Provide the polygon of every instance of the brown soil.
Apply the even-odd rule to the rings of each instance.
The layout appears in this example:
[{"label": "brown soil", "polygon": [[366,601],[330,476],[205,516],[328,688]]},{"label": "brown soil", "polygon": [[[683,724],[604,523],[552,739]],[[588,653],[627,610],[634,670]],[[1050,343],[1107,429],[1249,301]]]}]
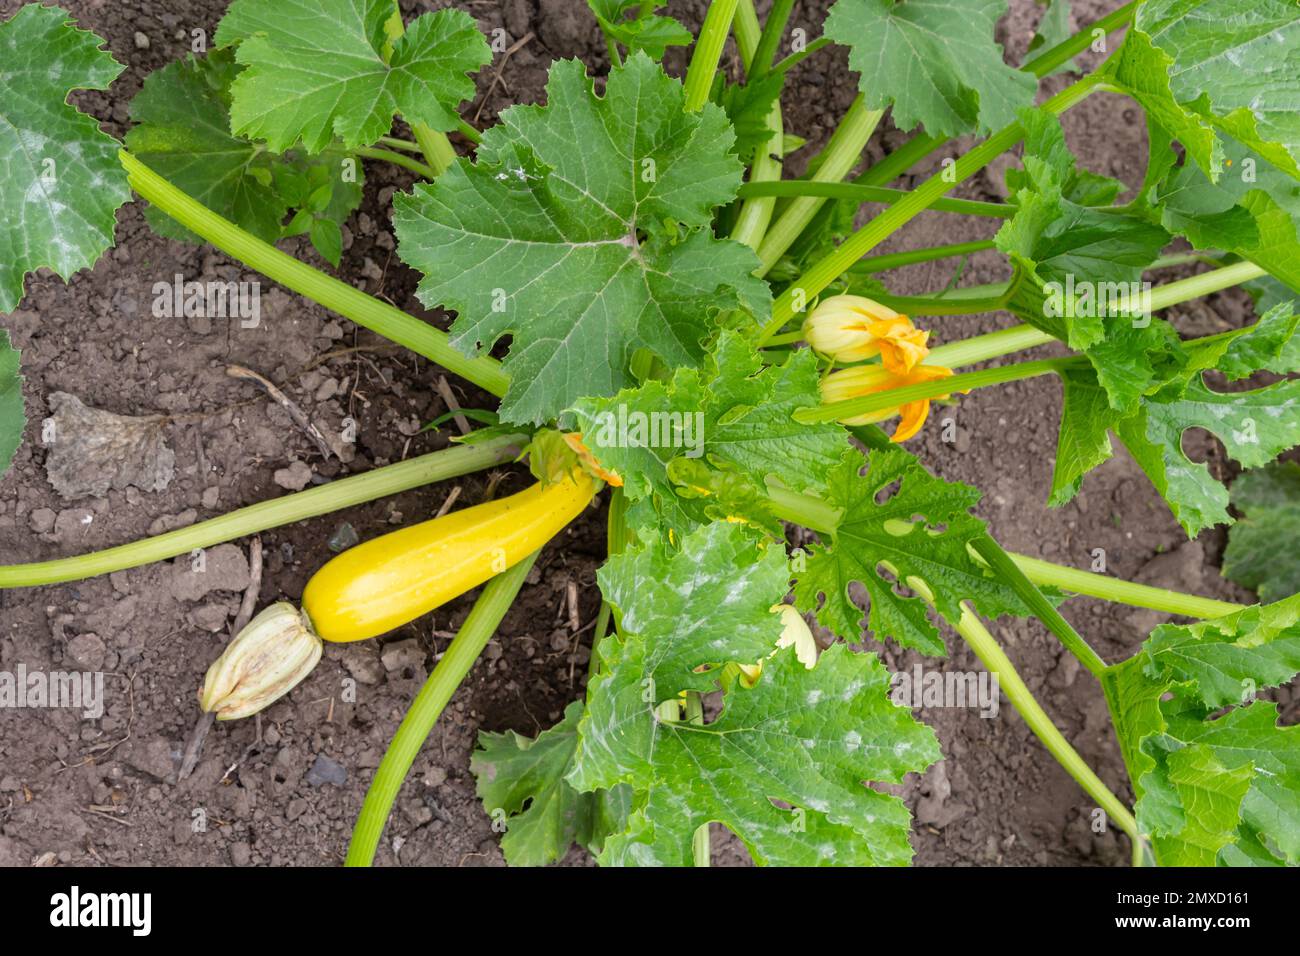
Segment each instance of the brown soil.
[{"label": "brown soil", "polygon": [[[135,204],[119,213],[118,247],[70,283],[34,277],[22,310],[2,320],[21,350],[30,428],[12,472],[0,482],[0,563],[46,559],[118,544],[284,493],[272,476],[297,461],[321,481],[436,449],[447,441],[413,429],[445,410],[430,363],[395,350],[352,351],[303,374],[301,368],[331,349],[380,345],[376,337],[264,282],[261,327],[151,316],[151,286],[180,272],[188,280],[256,278],[219,253],[154,237]],[[371,775],[408,704],[471,605],[469,596],[381,641],[331,647],[312,677],[260,718],[214,728],[195,774],[178,785],[174,765],[198,713],[194,693],[248,582],[240,557],[229,548],[209,555],[225,569],[217,590],[195,597],[164,564],[74,584],[0,593],[0,670],[100,669],[108,673],[106,714],[91,722],[68,710],[0,711],[0,863],[338,865]],[[982,514],[1007,548],[1086,568],[1100,547],[1113,574],[1229,598],[1246,598],[1219,578],[1220,535],[1188,543],[1153,489],[1123,453],[1089,478],[1076,502],[1055,512],[1045,507],[1059,408],[1058,386],[1043,378],[974,394],[934,416],[954,420],[950,442],[933,426],[913,446],[938,474],[983,488]],[[598,611],[593,571],[603,557],[603,516],[593,509],[546,550],[517,604],[419,755],[381,843],[380,864],[500,865],[502,857],[467,768],[477,732],[510,728],[531,734],[550,725],[583,689],[590,631],[570,628],[565,588],[577,582],[582,625]],[[918,864],[1121,864],[1126,841],[1090,830],[1092,803],[1046,753],[1008,705],[996,720],[981,720],[973,710],[921,710],[940,735],[946,759],[903,789],[916,818]],[[176,458],[176,478],[159,494],[111,491],[101,498],[64,501],[47,481],[39,429],[57,390],[114,413],[183,415],[164,432]],[[475,0],[468,5],[482,29],[533,38],[508,59],[495,85],[488,69],[468,115],[484,126],[510,103],[538,100],[551,59],[580,56],[598,73],[608,64],[583,0]],[[221,0],[73,0],[64,4],[129,66],[110,94],[78,94],[76,100],[119,136],[126,128],[127,104],[147,73],[186,52],[191,28],[214,29],[225,5]],[[1041,626],[1009,622],[996,629],[1031,688],[1101,777],[1122,796],[1129,792],[1100,691]],[[487,476],[475,476],[263,534],[267,558],[258,604],[297,599],[339,525],[349,522],[363,538],[430,515],[459,483],[462,505],[482,499]],[[394,189],[409,188],[405,172],[370,167],[363,210],[349,225],[340,275],[418,315],[415,275],[397,260],[387,212]],[[1144,167],[1145,133],[1139,112],[1116,98],[1098,95],[1066,116],[1069,139],[1086,166],[1135,183]],[[817,144],[824,140],[856,91],[842,55],[823,52],[796,70],[787,102],[788,125]],[[283,387],[320,425],[335,428],[350,414],[359,423],[355,461],[327,460],[255,386],[226,377],[228,364],[249,366]],[[1130,655],[1159,616],[1081,600],[1067,614],[1109,659]],[[996,224],[928,213],[880,251],[987,237]],[[1222,295],[1174,320],[1239,326],[1250,312],[1242,295]],[[1001,34],[1015,56],[1025,49],[1040,11],[1031,0],[1014,0]],[[946,264],[916,267],[891,282],[901,292],[922,292],[947,282]],[[1006,316],[936,319],[938,341],[996,328]],[[1001,173],[964,184],[957,195],[996,199]],[[996,255],[974,259],[965,282],[1001,279]],[[815,37],[826,2],[802,3],[794,19]],[[743,862],[735,841],[717,834],[718,863]],[[704,3],[684,0],[668,11],[698,24]],[[1075,15],[1085,23],[1113,4],[1079,0]],[[954,640],[953,668],[978,669],[973,656]],[[890,129],[869,148],[873,159],[904,137]],[[913,658],[890,647],[883,654],[893,668],[910,668]],[[487,407],[487,398],[457,384],[462,404]],[[521,488],[526,476],[510,468],[500,489]],[[305,242],[289,242],[287,250],[320,264]],[[402,3],[407,16],[444,3]],[[341,693],[349,677],[358,685],[354,703]],[[18,0],[0,0],[0,17],[13,14]],[[674,50],[669,66],[680,74],[685,54]]]}]

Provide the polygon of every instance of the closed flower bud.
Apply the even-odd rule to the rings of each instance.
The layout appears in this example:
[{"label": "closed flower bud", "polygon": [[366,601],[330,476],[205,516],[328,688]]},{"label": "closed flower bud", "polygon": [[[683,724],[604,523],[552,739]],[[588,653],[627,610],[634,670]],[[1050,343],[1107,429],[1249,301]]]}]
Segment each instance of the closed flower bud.
[{"label": "closed flower bud", "polygon": [[312,671],[322,655],[323,643],[312,629],[306,615],[287,602],[279,602],[264,609],[239,633],[207,671],[199,696],[200,707],[205,712],[214,712],[218,720],[238,719],[257,713],[290,691]]},{"label": "closed flower bud", "polygon": [[803,326],[804,338],[814,350],[841,363],[859,362],[879,355],[885,368],[896,373],[905,373],[923,360],[928,353],[928,332],[916,328],[909,318],[871,299],[854,295],[839,295],[822,300],[809,315]]}]

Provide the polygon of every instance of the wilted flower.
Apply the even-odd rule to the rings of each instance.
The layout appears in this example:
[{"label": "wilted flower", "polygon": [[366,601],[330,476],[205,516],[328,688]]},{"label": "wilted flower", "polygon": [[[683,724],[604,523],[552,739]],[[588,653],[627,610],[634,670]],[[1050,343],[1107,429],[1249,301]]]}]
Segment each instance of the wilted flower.
[{"label": "wilted flower", "polygon": [[279,602],[264,609],[239,633],[207,671],[199,696],[200,707],[205,712],[214,712],[218,720],[238,719],[257,713],[290,691],[314,669],[323,652],[323,643],[312,629],[306,616],[288,602]]},{"label": "wilted flower", "polygon": [[[769,657],[773,656],[778,650],[794,645],[796,657],[808,669],[813,668],[817,661],[817,647],[812,633],[802,615],[793,605],[779,603],[770,608],[771,612],[780,614],[783,627],[782,633],[776,643],[776,648]],[[750,665],[742,664],[737,665],[742,673],[742,682],[748,687],[752,687],[761,675],[763,663],[761,660],[755,664]]]},{"label": "wilted flower", "polygon": [[909,371],[926,357],[929,332],[915,327],[909,318],[869,298],[853,295],[839,295],[822,300],[812,311],[804,322],[803,330],[804,338],[814,350],[842,363],[858,362],[880,355],[883,366],[889,371],[901,374]]},{"label": "wilted flower", "polygon": [[[883,366],[872,364],[842,369],[827,376],[821,383],[822,400],[828,404],[952,376],[953,370],[939,366],[917,365],[905,374],[894,374]],[[892,437],[893,442],[902,442],[912,437],[920,430],[929,413],[930,399],[921,399],[892,407],[840,420],[845,425],[859,425],[879,422],[898,415],[902,418]]]},{"label": "wilted flower", "polygon": [[617,472],[603,467],[582,440],[582,433],[575,432],[563,434],[564,441],[577,456],[584,467],[591,474],[603,480],[613,487],[623,487],[623,480]]}]

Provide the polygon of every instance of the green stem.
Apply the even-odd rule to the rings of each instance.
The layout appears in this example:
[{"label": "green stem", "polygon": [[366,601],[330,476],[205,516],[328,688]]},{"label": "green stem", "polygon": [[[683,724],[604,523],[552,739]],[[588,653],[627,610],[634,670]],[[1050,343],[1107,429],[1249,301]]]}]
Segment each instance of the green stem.
[{"label": "green stem", "polygon": [[855,273],[873,274],[912,265],[954,257],[965,256],[995,248],[993,240],[978,240],[974,241],[920,248],[897,253],[868,257],[858,262],[849,272]]},{"label": "green stem", "polygon": [[433,179],[437,175],[431,167],[413,158],[402,153],[374,147],[359,147],[355,152],[362,157],[384,161],[403,167],[428,179]]},{"label": "green stem", "polygon": [[1113,794],[1064,737],[1027,687],[1008,657],[982,622],[966,602],[962,602],[962,614],[956,628],[989,672],[997,676],[1000,688],[1030,728],[1058,762],[1079,784],[1082,788],[1135,843],[1141,842],[1135,819],[1127,807]]},{"label": "green stem", "polygon": [[708,10],[696,42],[685,80],[685,98],[684,109],[688,112],[696,112],[702,109],[707,101],[739,0],[711,0]]},{"label": "green stem", "polygon": [[381,136],[377,145],[408,152],[420,152],[419,144],[412,141],[390,136]]},{"label": "green stem", "polygon": [[84,555],[34,563],[0,566],[0,589],[35,586],[78,580],[168,559],[214,545],[384,497],[414,488],[499,465],[516,459],[528,436],[518,434],[457,446],[240,509],[206,521],[135,542]]},{"label": "green stem", "polygon": [[412,132],[429,166],[433,170],[434,178],[443,173],[457,159],[457,154],[445,133],[435,130],[424,124],[411,124]]},{"label": "green stem", "polygon": [[1048,628],[1094,677],[1100,680],[1107,666],[1104,660],[1068,622],[993,538],[987,532],[972,541],[972,546],[994,572],[1014,589],[1032,613],[1042,621]]},{"label": "green stem", "polygon": [[1243,261],[1152,288],[1150,298],[1151,311],[1157,311],[1231,287],[1266,274],[1266,270],[1248,261]]},{"label": "green stem", "polygon": [[[930,178],[914,191],[850,236],[830,255],[821,260],[787,289],[774,303],[772,317],[759,336],[757,344],[762,345],[812,299],[857,261],[963,180],[976,172],[1021,140],[1025,134],[1017,122],[1006,127],[958,159],[954,165]],[[1097,78],[1089,77],[1068,87],[1044,103],[1040,109],[1050,114],[1058,115],[1085,98],[1097,84]]]},{"label": "green stem", "polygon": [[868,168],[852,181],[854,185],[882,186],[896,179],[925,157],[949,141],[945,138],[937,138],[923,133],[919,133],[874,165]]},{"label": "green stem", "polygon": [[[783,122],[779,96],[773,104],[766,121],[771,136],[757,151],[750,170],[750,182],[756,184],[766,181],[779,180],[782,172]],[[743,202],[730,238],[757,250],[769,226],[776,202],[775,197],[750,198]],[[733,29],[741,57],[748,70],[752,67],[755,49],[760,40],[759,24],[752,0],[741,0],[733,22]]]},{"label": "green stem", "polygon": [[763,27],[761,36],[749,67],[749,78],[751,82],[761,77],[771,69],[777,47],[783,36],[794,5],[794,0],[774,0]]},{"label": "green stem", "polygon": [[959,391],[967,392],[974,389],[1026,379],[1058,371],[1086,360],[1076,356],[1021,362],[957,375],[946,378],[909,385],[845,400],[797,410],[793,415],[794,420],[806,424],[834,421],[891,409],[909,402],[937,398]]},{"label": "green stem", "polygon": [[[815,179],[772,182],[748,183],[741,186],[737,194],[742,198],[755,197],[796,197],[807,196],[851,200],[861,203],[877,203],[892,205],[909,195],[909,191],[884,187],[838,182],[825,182]],[[1015,214],[1016,207],[1008,204],[972,200],[942,198],[931,204],[931,210],[994,218],[1009,218]]]},{"label": "green stem", "polygon": [[1000,283],[951,289],[939,296],[895,296],[877,293],[876,299],[894,309],[912,316],[971,315],[1002,310],[1010,299],[1011,284]]},{"label": "green stem", "polygon": [[1056,564],[1021,554],[1009,553],[1010,557],[1036,585],[1056,587],[1077,594],[1094,597],[1117,603],[1203,619],[1219,617],[1241,609],[1243,605],[1188,594],[1113,578],[1108,576]]},{"label": "green stem", "polygon": [[383,830],[395,799],[418,753],[442,712],[493,635],[521,588],[539,553],[535,552],[487,583],[455,637],[415,698],[395,734],[375,773],[354,827],[345,863],[348,867],[371,866]]},{"label": "green stem", "polygon": [[[842,120],[822,155],[822,161],[811,181],[816,183],[839,182],[857,163],[869,139],[884,112],[865,107],[863,95],[859,94]],[[761,265],[756,274],[762,276],[772,267],[795,241],[825,201],[824,197],[802,195],[789,203],[765,236],[758,250]]]},{"label": "green stem", "polygon": [[476,145],[481,144],[483,138],[481,132],[463,119],[459,119],[457,125],[457,130],[467,139]]},{"label": "green stem", "polygon": [[921,363],[949,368],[961,367],[1057,341],[1054,336],[1029,325],[1020,325],[946,344],[932,349]]},{"label": "green stem", "polygon": [[119,159],[128,172],[130,185],[140,196],[224,252],[267,277],[337,313],[425,357],[495,395],[504,396],[509,380],[499,362],[489,357],[467,358],[451,346],[444,332],[286,254],[231,223],[172,185],[125,150],[119,152]]},{"label": "green stem", "polygon": [[820,37],[808,43],[803,50],[785,57],[771,68],[771,72],[784,72],[790,69],[809,56],[830,45],[832,41],[825,37]]}]

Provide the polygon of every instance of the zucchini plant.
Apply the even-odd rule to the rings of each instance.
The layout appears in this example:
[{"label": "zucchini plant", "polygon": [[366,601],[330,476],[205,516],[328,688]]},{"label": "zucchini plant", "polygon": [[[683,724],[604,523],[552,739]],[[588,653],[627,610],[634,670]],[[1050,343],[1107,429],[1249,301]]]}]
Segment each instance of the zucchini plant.
[{"label": "zucchini plant", "polygon": [[[200,698],[219,717],[243,717],[288,690],[320,657],[319,641],[373,638],[483,583],[471,615],[411,706],[372,782],[346,861],[370,864],[395,795],[429,731],[511,603],[543,545],[599,495],[608,501],[608,546],[587,691],[538,737],[483,733],[472,767],[510,864],[547,864],[578,843],[604,864],[708,864],[710,827],[732,830],[758,863],[900,865],[912,859],[907,807],[886,788],[942,759],[935,733],[890,696],[891,675],[863,637],[943,657],[953,636],[968,643],[1051,755],[1130,841],[1135,865],[1271,865],[1300,863],[1300,730],[1282,724],[1270,693],[1300,672],[1300,594],[1278,563],[1292,545],[1266,530],[1278,513],[1295,526],[1294,467],[1269,464],[1300,442],[1300,319],[1292,303],[1300,290],[1300,7],[1292,0],[1138,0],[1070,35],[1065,0],[1053,0],[1025,63],[1009,64],[993,33],[1005,0],[836,0],[817,39],[788,29],[795,0],[775,0],[762,23],[751,0],[712,0],[697,34],[645,2],[588,0],[610,57],[607,73],[571,59],[551,64],[543,105],[514,105],[483,131],[460,114],[493,50],[468,13],[449,8],[404,21],[393,0],[233,0],[208,50],[153,72],[131,103],[132,129],[120,143],[67,101],[71,90],[107,89],[123,67],[59,7],[28,5],[0,26],[0,313],[18,306],[27,273],[44,266],[68,280],[112,245],[115,211],[134,194],[161,235],[208,244],[272,280],[432,361],[501,400],[492,420],[457,446],[94,554],[0,567],[0,587],[25,587],[103,575],[528,455],[537,487],[366,542],[326,563],[304,592],[303,611],[268,609],[214,666]],[[1187,429],[1210,431],[1240,467],[1245,533],[1233,536],[1228,563],[1270,603],[1246,607],[1119,580],[1004,551],[973,512],[980,491],[936,477],[902,444],[923,429],[932,403],[1036,376],[1057,376],[1065,393],[1055,467],[1042,504],[1060,507],[1122,442],[1189,536],[1233,521],[1228,490],[1182,448]],[[421,273],[420,301],[456,314],[448,334],[276,248],[276,241],[300,234],[337,266],[341,224],[360,203],[363,163],[397,163],[418,178],[393,204],[400,258]],[[1110,792],[1027,689],[987,622],[1034,616],[1095,679],[1110,711],[1136,803]],[[1100,90],[1125,95],[1145,113],[1151,149],[1137,189],[1081,167],[1064,139],[1059,116]],[[783,121],[782,94],[792,66],[842,44],[861,89],[823,149],[788,171],[803,142]],[[1128,660],[1106,662],[1067,621],[1077,594],[1194,618],[1158,627]],[[906,297],[889,291],[889,271],[989,250],[1006,257],[1005,281]],[[1177,304],[1243,284],[1256,300],[1258,321],[1213,336],[1186,338],[1163,313]],[[986,240],[872,255],[923,210],[990,220]],[[7,466],[23,431],[18,355],[0,336],[0,465]],[[949,196],[966,179],[1019,146],[1001,204]],[[1005,329],[964,339],[949,337],[942,315],[1004,314]],[[864,149],[886,115],[911,138],[863,169]],[[692,46],[684,78],[662,68],[666,48]],[[923,161],[940,168],[910,190],[890,186]],[[818,655],[805,621],[813,619],[840,639]],[[1073,63],[1087,49],[1106,55],[1085,75]],[[804,528],[817,543],[792,550],[789,528]]]}]

